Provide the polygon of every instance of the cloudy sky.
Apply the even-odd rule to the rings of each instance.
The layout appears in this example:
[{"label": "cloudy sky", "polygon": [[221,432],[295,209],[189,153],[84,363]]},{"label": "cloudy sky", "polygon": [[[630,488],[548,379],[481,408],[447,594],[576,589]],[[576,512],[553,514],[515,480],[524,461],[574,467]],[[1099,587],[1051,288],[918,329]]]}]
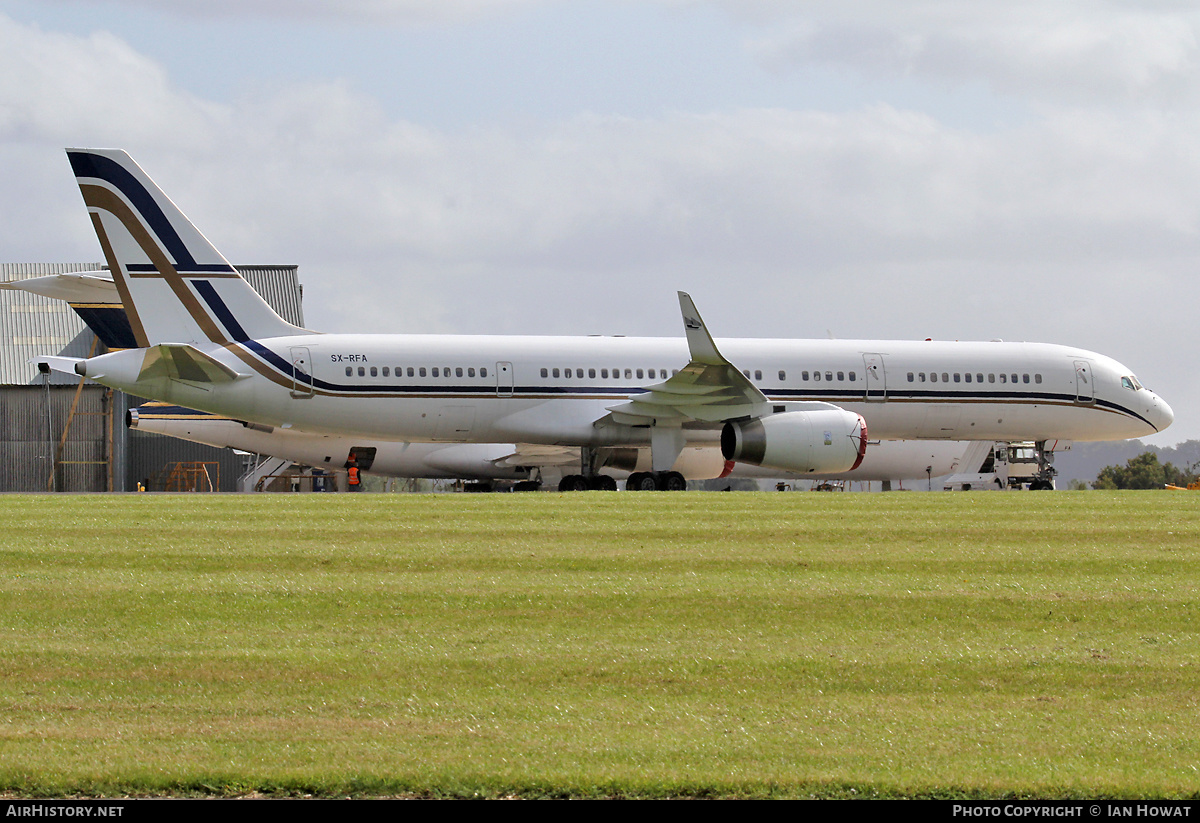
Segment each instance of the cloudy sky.
[{"label": "cloudy sky", "polygon": [[308,325],[324,331],[681,334],[675,290],[689,290],[717,336],[1039,340],[1082,346],[1118,358],[1175,407],[1176,426],[1151,441],[1163,445],[1200,437],[1196,320],[1200,303],[1200,9],[1194,2],[1046,0],[604,0],[0,0],[0,259],[7,262],[96,261],[100,254],[61,148],[110,145],[127,149],[233,263],[299,263]]}]

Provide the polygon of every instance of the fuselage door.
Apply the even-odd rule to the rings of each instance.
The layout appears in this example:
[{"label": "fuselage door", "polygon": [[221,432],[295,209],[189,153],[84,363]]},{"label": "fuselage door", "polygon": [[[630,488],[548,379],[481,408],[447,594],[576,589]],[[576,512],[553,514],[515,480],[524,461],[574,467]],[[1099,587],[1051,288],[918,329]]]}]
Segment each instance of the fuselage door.
[{"label": "fuselage door", "polygon": [[871,402],[884,402],[887,398],[887,392],[886,373],[883,354],[868,353],[863,355],[865,371],[864,392],[864,400]]},{"label": "fuselage door", "polygon": [[514,383],[513,367],[511,362],[505,361],[496,362],[496,381],[497,396],[502,397],[512,397],[513,393]]},{"label": "fuselage door", "polygon": [[312,361],[309,347],[289,347],[292,364],[292,378],[293,384],[291,392],[291,397],[299,399],[312,397],[314,393],[314,381],[312,377]]},{"label": "fuselage door", "polygon": [[1090,363],[1083,360],[1074,360],[1076,391],[1076,402],[1082,404],[1089,404],[1095,401],[1094,375]]}]

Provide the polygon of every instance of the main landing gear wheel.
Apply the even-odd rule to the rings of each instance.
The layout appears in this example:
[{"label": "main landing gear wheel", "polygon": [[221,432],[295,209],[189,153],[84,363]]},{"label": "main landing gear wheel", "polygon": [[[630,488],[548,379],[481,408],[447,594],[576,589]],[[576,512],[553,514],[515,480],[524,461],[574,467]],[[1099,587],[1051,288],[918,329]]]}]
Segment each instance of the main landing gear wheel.
[{"label": "main landing gear wheel", "polygon": [[606,475],[596,475],[589,479],[589,489],[596,491],[609,491],[613,492],[617,491],[617,484],[615,479]]},{"label": "main landing gear wheel", "polygon": [[645,472],[635,472],[629,476],[626,485],[627,491],[654,491],[658,488],[653,474]]},{"label": "main landing gear wheel", "polygon": [[563,477],[559,484],[558,489],[559,492],[572,492],[587,491],[589,488],[588,479],[581,475],[568,475]]},{"label": "main landing gear wheel", "polygon": [[636,472],[630,475],[627,481],[626,488],[630,491],[681,491],[686,490],[687,484],[686,479],[678,472]]},{"label": "main landing gear wheel", "polygon": [[596,475],[590,478],[579,475],[566,475],[560,482],[558,489],[561,492],[594,491],[617,491],[617,484],[613,478],[606,475]]},{"label": "main landing gear wheel", "polygon": [[660,489],[667,491],[684,491],[687,487],[687,480],[679,473],[673,471],[660,475],[658,479]]}]

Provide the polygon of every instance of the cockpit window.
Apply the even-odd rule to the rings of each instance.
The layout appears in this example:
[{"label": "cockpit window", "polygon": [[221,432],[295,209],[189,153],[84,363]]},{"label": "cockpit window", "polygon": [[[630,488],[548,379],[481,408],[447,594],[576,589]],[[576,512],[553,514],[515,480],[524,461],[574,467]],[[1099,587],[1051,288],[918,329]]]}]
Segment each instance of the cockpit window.
[{"label": "cockpit window", "polygon": [[1122,386],[1128,389],[1136,391],[1141,389],[1142,387],[1136,377],[1131,375],[1121,377]]}]

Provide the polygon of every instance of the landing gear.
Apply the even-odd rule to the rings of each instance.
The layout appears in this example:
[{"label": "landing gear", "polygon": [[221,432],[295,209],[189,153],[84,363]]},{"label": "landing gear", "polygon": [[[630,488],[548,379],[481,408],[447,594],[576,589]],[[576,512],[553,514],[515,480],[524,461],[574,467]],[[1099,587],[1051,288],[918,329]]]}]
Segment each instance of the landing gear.
[{"label": "landing gear", "polygon": [[559,492],[570,492],[587,491],[589,487],[588,479],[582,475],[568,475],[563,477],[559,484],[558,489]]},{"label": "landing gear", "polygon": [[626,489],[630,491],[686,491],[687,481],[680,472],[670,471],[668,472],[634,472],[627,480]]},{"label": "landing gear", "polygon": [[653,473],[645,472],[633,472],[626,481],[626,491],[653,491],[657,490],[657,484]]},{"label": "landing gear", "polygon": [[1058,471],[1053,467],[1054,451],[1045,449],[1046,441],[1036,441],[1035,447],[1038,469],[1034,479],[1029,486],[1029,490],[1055,490],[1054,479]]},{"label": "landing gear", "polygon": [[617,485],[615,479],[606,475],[596,475],[590,478],[579,475],[566,475],[560,482],[558,488],[560,492],[595,491],[617,491]]},{"label": "landing gear", "polygon": [[[564,476],[557,487],[560,492],[592,491],[617,491],[617,484],[613,478],[598,473],[595,449],[584,447],[581,451],[581,473]],[[652,472],[632,472],[626,483],[626,491],[682,491],[687,489],[687,479],[678,471],[654,471]],[[670,457],[673,464],[677,452]]]},{"label": "landing gear", "polygon": [[589,489],[597,491],[609,491],[613,492],[617,491],[617,484],[615,479],[606,475],[597,475],[589,480]]}]

